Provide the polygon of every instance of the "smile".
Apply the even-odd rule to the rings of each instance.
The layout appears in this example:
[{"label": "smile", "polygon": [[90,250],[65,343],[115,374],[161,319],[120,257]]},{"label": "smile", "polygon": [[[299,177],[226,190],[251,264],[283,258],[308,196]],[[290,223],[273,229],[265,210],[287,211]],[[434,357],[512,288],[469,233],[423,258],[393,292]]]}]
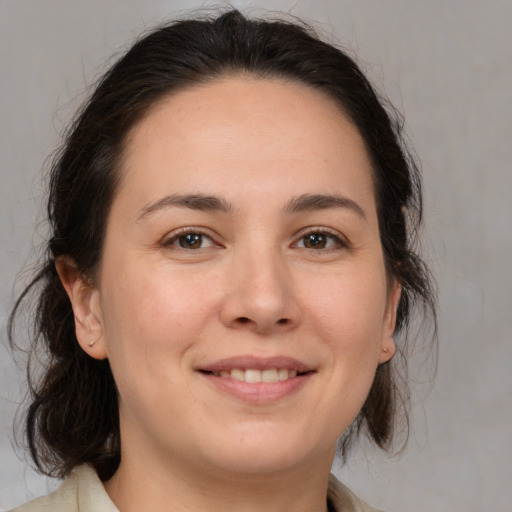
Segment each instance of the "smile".
[{"label": "smile", "polygon": [[300,391],[313,376],[317,373],[317,369],[298,360],[287,356],[267,357],[255,357],[250,355],[224,359],[196,368],[197,372],[205,378],[209,385],[214,389],[237,399],[253,404],[267,405],[279,401]]},{"label": "smile", "polygon": [[270,383],[288,380],[297,376],[299,372],[296,370],[289,370],[285,368],[278,369],[274,368],[262,370],[256,369],[240,369],[236,368],[236,369],[211,372],[212,375],[223,378],[229,378],[233,380],[249,383]]}]

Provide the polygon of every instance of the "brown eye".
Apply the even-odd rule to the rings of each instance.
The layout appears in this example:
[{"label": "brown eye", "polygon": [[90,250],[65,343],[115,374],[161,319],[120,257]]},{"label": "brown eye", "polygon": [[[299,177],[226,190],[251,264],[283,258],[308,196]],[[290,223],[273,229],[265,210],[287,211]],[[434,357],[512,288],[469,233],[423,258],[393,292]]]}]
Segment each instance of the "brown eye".
[{"label": "brown eye", "polygon": [[327,243],[327,235],[320,233],[312,233],[303,237],[303,243],[305,248],[312,249],[322,249],[326,247]]},{"label": "brown eye", "polygon": [[177,239],[178,245],[183,248],[188,249],[197,249],[201,248],[203,239],[203,235],[196,233],[188,233],[188,234],[180,236]]},{"label": "brown eye", "polygon": [[312,250],[330,250],[340,248],[344,248],[348,245],[338,236],[336,234],[321,230],[314,230],[304,235],[293,245],[298,248]]},{"label": "brown eye", "polygon": [[192,231],[182,231],[175,234],[163,242],[163,247],[173,247],[188,250],[194,250],[205,249],[214,246],[213,240],[207,235],[200,232]]}]

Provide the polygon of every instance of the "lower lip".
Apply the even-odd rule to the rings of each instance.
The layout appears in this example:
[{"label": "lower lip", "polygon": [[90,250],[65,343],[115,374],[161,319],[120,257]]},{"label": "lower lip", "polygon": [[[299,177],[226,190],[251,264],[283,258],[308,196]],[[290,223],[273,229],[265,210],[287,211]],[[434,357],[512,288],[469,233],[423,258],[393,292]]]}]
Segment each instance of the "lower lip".
[{"label": "lower lip", "polygon": [[226,377],[220,377],[210,374],[200,373],[208,382],[222,392],[230,395],[247,402],[255,404],[269,404],[278,401],[299,391],[313,375],[313,371],[282,381],[275,382],[247,383],[243,381],[239,381]]}]

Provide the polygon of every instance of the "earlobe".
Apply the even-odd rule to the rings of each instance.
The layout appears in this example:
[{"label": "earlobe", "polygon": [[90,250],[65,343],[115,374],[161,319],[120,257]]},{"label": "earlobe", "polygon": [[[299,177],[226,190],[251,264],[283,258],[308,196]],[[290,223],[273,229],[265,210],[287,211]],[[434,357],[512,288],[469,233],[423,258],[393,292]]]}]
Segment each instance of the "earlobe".
[{"label": "earlobe", "polygon": [[389,292],[388,302],[385,315],[383,329],[383,338],[381,346],[381,351],[379,355],[379,364],[389,361],[396,354],[396,345],[393,337],[396,326],[397,312],[401,294],[401,285],[397,282],[395,280]]},{"label": "earlobe", "polygon": [[88,280],[81,275],[73,261],[65,257],[59,257],[55,263],[57,272],[71,303],[74,316],[76,336],[81,347],[87,354],[96,359],[105,359],[107,355],[103,334],[103,322],[100,302],[99,297],[99,290]]}]

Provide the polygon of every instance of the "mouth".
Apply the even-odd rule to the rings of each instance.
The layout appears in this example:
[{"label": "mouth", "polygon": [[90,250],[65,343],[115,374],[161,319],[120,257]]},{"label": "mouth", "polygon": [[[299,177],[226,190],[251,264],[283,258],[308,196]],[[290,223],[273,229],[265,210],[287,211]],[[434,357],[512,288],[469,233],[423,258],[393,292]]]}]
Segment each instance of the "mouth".
[{"label": "mouth", "polygon": [[239,368],[235,368],[230,370],[213,371],[201,370],[199,372],[217,377],[224,378],[247,383],[272,383],[285,381],[308,373],[310,372],[301,372],[295,369],[277,368],[272,368],[263,370],[252,368],[245,369]]},{"label": "mouth", "polygon": [[315,374],[316,370],[293,358],[282,356],[270,358],[259,358],[251,356],[240,356],[221,360],[209,365],[195,369],[199,374],[203,375],[210,384],[216,389],[240,399],[253,403],[271,403],[298,392],[311,378]]}]

